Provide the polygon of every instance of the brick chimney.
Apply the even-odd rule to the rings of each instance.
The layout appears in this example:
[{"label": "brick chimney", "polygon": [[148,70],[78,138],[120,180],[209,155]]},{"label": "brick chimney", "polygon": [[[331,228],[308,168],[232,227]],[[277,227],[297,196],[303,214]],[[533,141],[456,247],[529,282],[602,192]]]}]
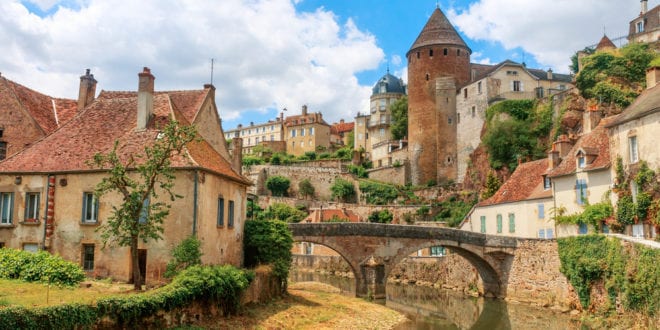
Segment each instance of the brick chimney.
[{"label": "brick chimney", "polygon": [[303,105],[302,108],[302,115],[305,116],[307,115],[307,105]]},{"label": "brick chimney", "polygon": [[97,82],[92,74],[90,74],[90,69],[86,69],[86,74],[80,77],[80,81],[79,90],[77,110],[80,111],[90,104],[91,104],[95,97],[95,93],[96,87]]},{"label": "brick chimney", "polygon": [[646,72],[646,79],[647,89],[653,88],[654,87],[660,83],[660,66],[653,66],[655,67],[648,68]]},{"label": "brick chimney", "polygon": [[584,134],[589,133],[597,127],[599,123],[602,118],[602,114],[598,107],[594,106],[595,107],[590,107],[584,111],[583,116],[583,125],[582,133]]},{"label": "brick chimney", "polygon": [[547,78],[548,80],[552,80],[553,78],[553,72],[551,68],[549,68],[547,72]]},{"label": "brick chimney", "polygon": [[554,149],[554,143],[553,145],[553,149],[549,152],[548,153],[548,169],[553,169],[557,167],[560,163],[561,162],[561,158],[559,157],[559,153],[558,151]]},{"label": "brick chimney", "polygon": [[242,149],[243,143],[242,138],[240,138],[237,131],[234,138],[233,137],[231,142],[232,154],[232,167],[238,174],[242,174]]},{"label": "brick chimney", "polygon": [[641,0],[641,10],[640,15],[642,15],[646,13],[648,9],[648,1],[646,0]]},{"label": "brick chimney", "polygon": [[554,142],[552,148],[558,152],[559,157],[564,158],[568,153],[572,147],[572,144],[569,138],[564,134],[563,134],[558,137],[557,141]]},{"label": "brick chimney", "polygon": [[153,114],[153,105],[154,83],[155,77],[151,73],[149,67],[144,67],[142,72],[138,74],[139,78],[137,109],[137,130],[146,129],[149,121]]}]

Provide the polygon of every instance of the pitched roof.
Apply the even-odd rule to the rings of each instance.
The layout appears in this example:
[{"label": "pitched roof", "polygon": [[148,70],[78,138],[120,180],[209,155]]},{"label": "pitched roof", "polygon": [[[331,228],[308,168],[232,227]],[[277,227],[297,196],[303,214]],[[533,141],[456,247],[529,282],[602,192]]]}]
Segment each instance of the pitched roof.
[{"label": "pitched roof", "polygon": [[19,103],[23,108],[35,121],[46,135],[52,132],[75,115],[77,108],[77,100],[58,98],[54,98],[38,92],[0,76],[1,82],[0,89],[6,88],[9,92]]},{"label": "pitched roof", "polygon": [[337,218],[342,220],[346,220],[350,222],[359,222],[360,218],[357,214],[350,210],[344,209],[312,209],[310,213],[302,222],[311,222],[315,223],[320,222],[325,222],[333,220],[333,218]]},{"label": "pitched roof", "polygon": [[432,45],[452,45],[461,46],[466,48],[470,54],[471,50],[460,36],[451,23],[440,9],[436,8],[417,38],[411,47],[409,52],[417,48]]},{"label": "pitched roof", "polygon": [[334,123],[330,128],[330,133],[333,134],[337,134],[349,132],[353,130],[354,128],[354,122],[348,122],[350,123],[343,122],[339,122],[341,123]]},{"label": "pitched roof", "polygon": [[630,105],[610,123],[606,127],[613,127],[642,117],[660,111],[660,84],[659,84],[651,88],[644,90],[631,105]]},{"label": "pitched roof", "polygon": [[615,49],[617,48],[615,44],[605,35],[603,35],[603,36],[599,42],[596,47],[596,50],[599,51],[610,49]]},{"label": "pitched roof", "polygon": [[[187,91],[163,92],[154,93],[153,106],[153,117],[145,130],[136,130],[137,122],[137,92],[116,92],[102,91],[91,104],[56,131],[40,140],[28,148],[0,162],[0,172],[19,173],[49,173],[89,171],[94,169],[87,164],[97,152],[106,153],[112,149],[116,140],[119,144],[118,153],[121,160],[127,160],[136,153],[141,153],[145,145],[152,143],[157,137],[159,130],[172,117],[183,124],[189,124],[195,103],[199,104],[199,97],[209,92],[205,90]],[[189,168],[200,167],[243,184],[251,184],[248,180],[233,170],[229,161],[223,158],[206,141],[202,140],[187,144],[184,154],[172,156],[172,166],[176,168]],[[181,100],[195,100],[192,102],[185,102]]]},{"label": "pitched roof", "polygon": [[607,118],[602,120],[600,124],[595,129],[589,133],[582,135],[557,167],[548,171],[547,175],[551,177],[557,177],[575,173],[577,169],[577,154],[583,152],[588,156],[592,156],[592,159],[588,159],[586,164],[582,171],[589,171],[608,168],[611,161],[610,156],[609,139],[606,127],[609,120]]},{"label": "pitched roof", "polygon": [[[469,85],[490,75],[507,65],[511,66],[515,66],[519,67],[524,70],[537,79],[542,80],[548,80],[548,72],[544,70],[528,68],[522,64],[515,62],[511,60],[507,59],[495,65],[483,65],[477,66],[477,64],[471,64],[471,67],[477,69],[475,79],[467,83],[462,87]],[[552,81],[567,82],[572,82],[572,77],[567,74],[552,73]]]},{"label": "pitched roof", "polygon": [[548,165],[548,158],[538,160],[524,163],[519,165],[511,176],[500,188],[493,196],[477,204],[477,206],[486,206],[520,201],[525,200],[549,197],[552,197],[552,191],[543,189],[543,175],[547,169]]}]

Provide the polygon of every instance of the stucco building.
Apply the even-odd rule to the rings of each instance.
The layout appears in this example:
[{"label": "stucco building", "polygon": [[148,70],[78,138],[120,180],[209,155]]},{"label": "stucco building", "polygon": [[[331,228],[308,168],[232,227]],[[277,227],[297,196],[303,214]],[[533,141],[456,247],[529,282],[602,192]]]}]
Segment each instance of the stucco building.
[{"label": "stucco building", "polygon": [[91,167],[87,162],[98,152],[105,153],[111,150],[117,140],[119,157],[125,160],[142,151],[144,146],[159,138],[159,130],[170,118],[196,127],[201,139],[187,144],[183,153],[172,157],[175,176],[173,192],[184,197],[171,202],[170,214],[163,222],[162,240],[139,243],[139,266],[147,282],[160,280],[171,257],[171,249],[192,234],[201,240],[202,262],[209,264],[227,263],[240,266],[242,262],[242,240],[246,202],[246,189],[250,182],[240,174],[240,169],[232,167],[214,100],[215,88],[210,84],[199,90],[154,92],[154,77],[147,67],[139,75],[138,92],[103,91],[56,131],[0,163],[0,244],[6,247],[29,250],[44,249],[65,259],[81,264],[89,276],[128,280],[131,273],[129,248],[110,245],[104,248],[100,233],[96,231],[110,217],[113,207],[121,202],[120,194],[107,194],[98,199],[93,194],[96,186],[107,174]]},{"label": "stucco building", "polygon": [[331,144],[340,147],[347,146],[349,143],[349,138],[354,129],[354,122],[346,122],[341,118],[339,123],[333,123],[330,128]]},{"label": "stucco building", "polygon": [[284,143],[284,135],[282,115],[274,120],[270,120],[264,123],[257,123],[251,122],[249,126],[238,125],[237,129],[226,130],[224,133],[226,141],[238,137],[242,138],[243,154],[251,154],[255,146],[262,144],[264,144],[275,151],[283,151],[279,145]]},{"label": "stucco building", "polygon": [[641,0],[641,6],[640,15],[631,21],[629,25],[629,29],[628,38],[629,42],[633,42],[654,43],[660,41],[660,5],[656,6],[650,10],[648,10],[648,0]]},{"label": "stucco building", "polygon": [[303,105],[301,115],[287,116],[284,120],[284,135],[286,143],[286,147],[287,153],[297,156],[303,155],[306,151],[322,151],[330,148],[330,125],[326,123],[320,112],[312,113],[308,113],[307,105]]}]

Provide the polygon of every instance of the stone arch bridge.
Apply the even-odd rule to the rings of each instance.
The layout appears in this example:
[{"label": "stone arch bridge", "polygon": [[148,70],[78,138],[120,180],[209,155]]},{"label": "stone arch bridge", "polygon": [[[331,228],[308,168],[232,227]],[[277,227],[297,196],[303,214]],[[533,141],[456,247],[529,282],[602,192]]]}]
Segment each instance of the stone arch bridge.
[{"label": "stone arch bridge", "polygon": [[361,297],[384,298],[387,278],[391,270],[406,257],[416,251],[433,246],[444,246],[468,260],[478,271],[483,282],[484,292],[487,296],[506,297],[510,273],[518,248],[522,241],[531,240],[512,237],[489,235],[448,228],[366,223],[299,223],[289,225],[295,242],[307,242],[324,245],[336,251],[348,262],[355,276],[356,284],[356,294]]}]

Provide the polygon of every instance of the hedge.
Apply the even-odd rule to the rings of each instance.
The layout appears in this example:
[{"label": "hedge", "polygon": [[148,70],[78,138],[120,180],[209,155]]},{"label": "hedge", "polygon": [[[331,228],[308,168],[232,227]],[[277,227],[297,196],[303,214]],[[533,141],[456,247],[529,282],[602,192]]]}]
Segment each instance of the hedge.
[{"label": "hedge", "polygon": [[17,279],[32,282],[52,283],[57,285],[70,286],[74,286],[85,279],[85,274],[79,265],[65,260],[58,256],[44,251],[40,251],[35,253],[21,250],[6,248],[0,249],[0,278],[11,279]]}]

